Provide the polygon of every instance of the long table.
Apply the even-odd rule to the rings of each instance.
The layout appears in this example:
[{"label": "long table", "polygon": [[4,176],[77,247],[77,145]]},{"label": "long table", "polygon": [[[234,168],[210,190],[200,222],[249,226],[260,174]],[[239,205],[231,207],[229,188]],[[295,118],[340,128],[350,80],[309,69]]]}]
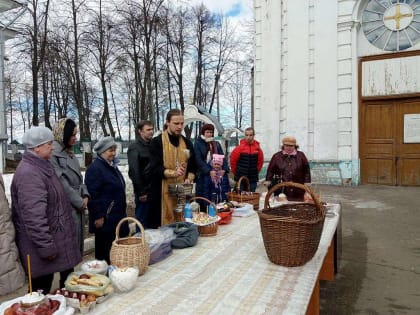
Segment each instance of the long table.
[{"label": "long table", "polygon": [[303,266],[289,268],[276,265],[268,260],[264,247],[257,214],[244,218],[234,217],[231,224],[219,226],[217,235],[212,237],[200,237],[196,246],[174,251],[172,255],[164,260],[149,267],[146,273],[140,277],[134,289],[125,293],[115,293],[102,303],[97,305],[92,314],[113,314],[126,315],[149,314],[310,314],[316,314],[319,310],[319,281],[323,276],[331,277],[331,251],[333,251],[334,238],[340,215],[340,206],[335,204],[330,207],[330,213],[326,218],[318,250],[313,258]]}]

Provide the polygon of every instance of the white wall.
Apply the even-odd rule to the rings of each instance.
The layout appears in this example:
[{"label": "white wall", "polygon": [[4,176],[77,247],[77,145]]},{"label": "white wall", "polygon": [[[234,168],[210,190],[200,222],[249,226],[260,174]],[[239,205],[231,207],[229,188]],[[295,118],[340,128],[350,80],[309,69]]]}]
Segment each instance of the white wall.
[{"label": "white wall", "polygon": [[312,158],[316,160],[337,160],[337,154],[338,130],[337,121],[338,114],[337,85],[337,56],[339,49],[337,46],[337,24],[336,20],[337,14],[337,8],[333,1],[329,0],[317,0],[315,8],[315,56],[314,60],[315,70],[315,114],[314,153]]},{"label": "white wall", "polygon": [[339,54],[337,32],[337,2],[329,0],[301,0],[297,1],[255,0],[256,27],[255,68],[255,105],[256,111],[255,126],[257,130],[257,139],[261,141],[267,161],[279,149],[281,138],[285,135],[295,135],[302,150],[313,160],[337,159],[338,131],[338,86],[337,73],[338,69],[337,54]]},{"label": "white wall", "polygon": [[265,159],[270,159],[273,145],[277,149],[278,145],[280,118],[280,92],[281,88],[280,84],[281,60],[281,26],[280,1],[259,1],[255,0],[255,7],[256,32],[255,37],[255,61],[254,74],[255,80],[254,84],[255,108],[255,118],[254,125],[256,132],[256,139],[261,142],[262,148],[265,154]]}]

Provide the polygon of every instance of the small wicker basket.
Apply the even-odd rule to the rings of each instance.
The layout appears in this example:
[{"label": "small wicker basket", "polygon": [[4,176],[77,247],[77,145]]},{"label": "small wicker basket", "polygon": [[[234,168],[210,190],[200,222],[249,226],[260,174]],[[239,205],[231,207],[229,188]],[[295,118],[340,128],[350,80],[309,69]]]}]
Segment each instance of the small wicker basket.
[{"label": "small wicker basket", "polygon": [[[269,260],[275,264],[290,267],[303,265],[311,259],[317,250],[322,233],[325,216],[325,208],[321,205],[319,200],[311,190],[307,186],[292,182],[283,182],[272,187],[268,192],[265,198],[264,210],[258,212],[261,230],[265,248]],[[278,206],[271,208],[269,202],[270,196],[278,189],[287,186],[303,189],[309,193],[315,203],[291,203]]]},{"label": "small wicker basket", "polygon": [[[218,223],[217,221],[206,225],[197,225],[200,236],[207,237],[211,236],[215,236],[217,233],[218,227]],[[215,204],[206,198],[197,196],[198,197],[195,197],[191,198],[191,201],[196,200],[203,200],[209,203],[210,204],[212,204],[216,212],[217,209]]]},{"label": "small wicker basket", "polygon": [[[235,191],[229,192],[227,194],[228,200],[231,201],[236,201],[242,203],[248,203],[253,205],[253,210],[257,210],[259,209],[259,205],[260,193],[256,192],[251,192],[250,189],[250,184],[249,179],[245,176],[241,176],[243,177],[240,177],[236,185],[236,187]],[[242,180],[246,182],[247,186],[247,191],[240,191]]]},{"label": "small wicker basket", "polygon": [[[133,217],[128,217],[121,219],[116,228],[116,237],[112,244],[110,252],[110,260],[112,265],[115,265],[121,268],[124,267],[137,267],[139,270],[139,276],[143,275],[146,271],[149,264],[150,256],[150,252],[149,247],[145,240],[144,235],[145,235],[143,227],[139,221]],[[142,237],[131,237],[119,238],[119,231],[122,224],[127,221],[134,221],[140,229]]]}]

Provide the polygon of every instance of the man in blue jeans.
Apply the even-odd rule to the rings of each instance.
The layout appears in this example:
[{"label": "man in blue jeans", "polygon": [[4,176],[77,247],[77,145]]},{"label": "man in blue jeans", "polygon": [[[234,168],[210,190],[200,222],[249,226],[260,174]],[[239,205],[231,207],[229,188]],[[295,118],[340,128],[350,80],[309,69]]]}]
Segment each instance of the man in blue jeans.
[{"label": "man in blue jeans", "polygon": [[150,154],[149,145],[154,133],[153,125],[150,121],[142,120],[137,124],[136,129],[138,133],[138,137],[136,141],[130,145],[127,152],[129,169],[128,174],[133,184],[135,199],[135,203],[136,207],[135,212],[136,219],[140,221],[144,228],[147,228],[148,222],[147,224],[149,208],[150,180],[146,175],[145,171],[150,159]]}]

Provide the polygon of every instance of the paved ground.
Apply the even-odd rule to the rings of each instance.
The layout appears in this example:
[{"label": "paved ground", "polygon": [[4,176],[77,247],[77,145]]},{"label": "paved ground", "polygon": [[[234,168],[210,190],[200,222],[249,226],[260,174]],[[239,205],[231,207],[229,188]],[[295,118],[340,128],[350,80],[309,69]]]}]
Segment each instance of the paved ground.
[{"label": "paved ground", "polygon": [[334,282],[323,282],[321,286],[321,314],[420,314],[420,207],[419,188],[407,187],[371,186],[349,187],[321,186],[321,193],[326,201],[339,200],[342,205],[342,226],[341,259],[339,272]]},{"label": "paved ground", "polygon": [[[339,271],[334,282],[321,282],[321,314],[335,315],[352,314],[420,314],[420,207],[419,188],[409,187],[367,186],[355,187],[327,186],[319,186],[322,199],[330,202],[334,201],[341,202],[342,206],[341,241],[341,257]],[[8,296],[0,297],[0,302],[22,294],[26,290],[24,288]]]}]

